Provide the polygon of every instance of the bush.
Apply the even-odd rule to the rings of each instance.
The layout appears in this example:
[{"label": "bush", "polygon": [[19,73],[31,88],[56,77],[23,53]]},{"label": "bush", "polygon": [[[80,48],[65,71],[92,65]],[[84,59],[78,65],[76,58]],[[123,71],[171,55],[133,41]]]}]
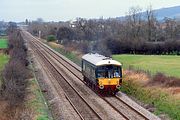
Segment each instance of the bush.
[{"label": "bush", "polygon": [[3,90],[4,94],[4,97],[8,100],[9,104],[14,106],[15,105],[21,104],[24,99],[24,98],[26,94],[27,81],[28,75],[28,71],[21,62],[14,59],[10,61],[6,66],[3,72],[3,77],[4,81],[3,85],[4,91]]},{"label": "bush", "polygon": [[151,85],[158,85],[158,84],[162,85],[166,87],[179,87],[180,85],[180,79],[175,77],[171,77],[167,76],[162,73],[157,73],[149,83]]},{"label": "bush", "polygon": [[57,40],[55,39],[57,38],[53,35],[48,35],[47,40],[49,42]]}]

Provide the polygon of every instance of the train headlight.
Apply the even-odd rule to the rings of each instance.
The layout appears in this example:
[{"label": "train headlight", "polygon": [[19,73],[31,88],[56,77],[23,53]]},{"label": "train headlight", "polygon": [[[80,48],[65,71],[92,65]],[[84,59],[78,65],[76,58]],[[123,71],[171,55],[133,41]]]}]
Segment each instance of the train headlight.
[{"label": "train headlight", "polygon": [[120,85],[116,85],[116,87],[118,90],[121,86]]},{"label": "train headlight", "polygon": [[100,89],[104,89],[104,85],[100,85],[99,87]]}]

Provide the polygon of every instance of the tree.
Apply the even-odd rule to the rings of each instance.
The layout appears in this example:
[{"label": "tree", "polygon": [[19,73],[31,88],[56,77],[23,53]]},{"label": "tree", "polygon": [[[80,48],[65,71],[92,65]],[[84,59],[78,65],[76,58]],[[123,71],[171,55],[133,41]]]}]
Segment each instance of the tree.
[{"label": "tree", "polygon": [[73,40],[74,36],[74,32],[71,28],[65,27],[60,27],[57,32],[57,39],[62,42],[66,42],[68,40]]},{"label": "tree", "polygon": [[41,18],[37,18],[36,22],[41,23],[43,23],[44,20]]},{"label": "tree", "polygon": [[156,37],[155,39],[156,35],[156,23],[157,23],[156,19],[152,10],[152,6],[149,6],[149,7],[146,12],[147,22],[147,31],[148,35],[147,33],[148,39],[148,41],[156,41]]},{"label": "tree", "polygon": [[174,20],[170,18],[165,17],[164,19],[165,23],[165,29],[166,35],[165,33],[166,39],[171,39],[171,40],[175,39],[176,34],[175,30],[176,28],[176,24],[175,20]]}]

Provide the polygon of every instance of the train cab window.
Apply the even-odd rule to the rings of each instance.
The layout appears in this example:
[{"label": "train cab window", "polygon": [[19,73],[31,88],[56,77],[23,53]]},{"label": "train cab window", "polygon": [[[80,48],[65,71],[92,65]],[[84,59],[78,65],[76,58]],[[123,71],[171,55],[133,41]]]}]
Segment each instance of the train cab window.
[{"label": "train cab window", "polygon": [[114,77],[121,77],[121,73],[122,75],[121,71],[121,67],[117,66],[114,66],[114,70],[113,68],[114,72]]},{"label": "train cab window", "polygon": [[102,66],[98,67],[97,73],[97,77],[100,78],[114,78],[121,77],[121,68],[118,66],[109,65],[107,66]]}]

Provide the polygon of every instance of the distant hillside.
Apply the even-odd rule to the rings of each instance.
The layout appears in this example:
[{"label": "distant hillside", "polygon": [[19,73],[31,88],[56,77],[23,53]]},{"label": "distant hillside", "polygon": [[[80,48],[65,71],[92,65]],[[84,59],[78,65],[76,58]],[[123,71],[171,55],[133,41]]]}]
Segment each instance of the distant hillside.
[{"label": "distant hillside", "polygon": [[[166,17],[171,18],[175,18],[179,20],[180,20],[180,6],[176,6],[174,7],[164,8],[153,10],[153,12],[154,12],[157,19],[157,20],[161,20],[160,21],[164,19]],[[125,18],[125,16],[120,16],[122,17],[118,17],[115,19],[124,20]],[[146,15],[146,12],[142,12],[142,15]]]},{"label": "distant hillside", "polygon": [[165,18],[163,17],[166,17],[180,19],[180,6],[177,6],[173,7],[165,8],[154,10],[154,12],[158,20],[161,20]]}]

